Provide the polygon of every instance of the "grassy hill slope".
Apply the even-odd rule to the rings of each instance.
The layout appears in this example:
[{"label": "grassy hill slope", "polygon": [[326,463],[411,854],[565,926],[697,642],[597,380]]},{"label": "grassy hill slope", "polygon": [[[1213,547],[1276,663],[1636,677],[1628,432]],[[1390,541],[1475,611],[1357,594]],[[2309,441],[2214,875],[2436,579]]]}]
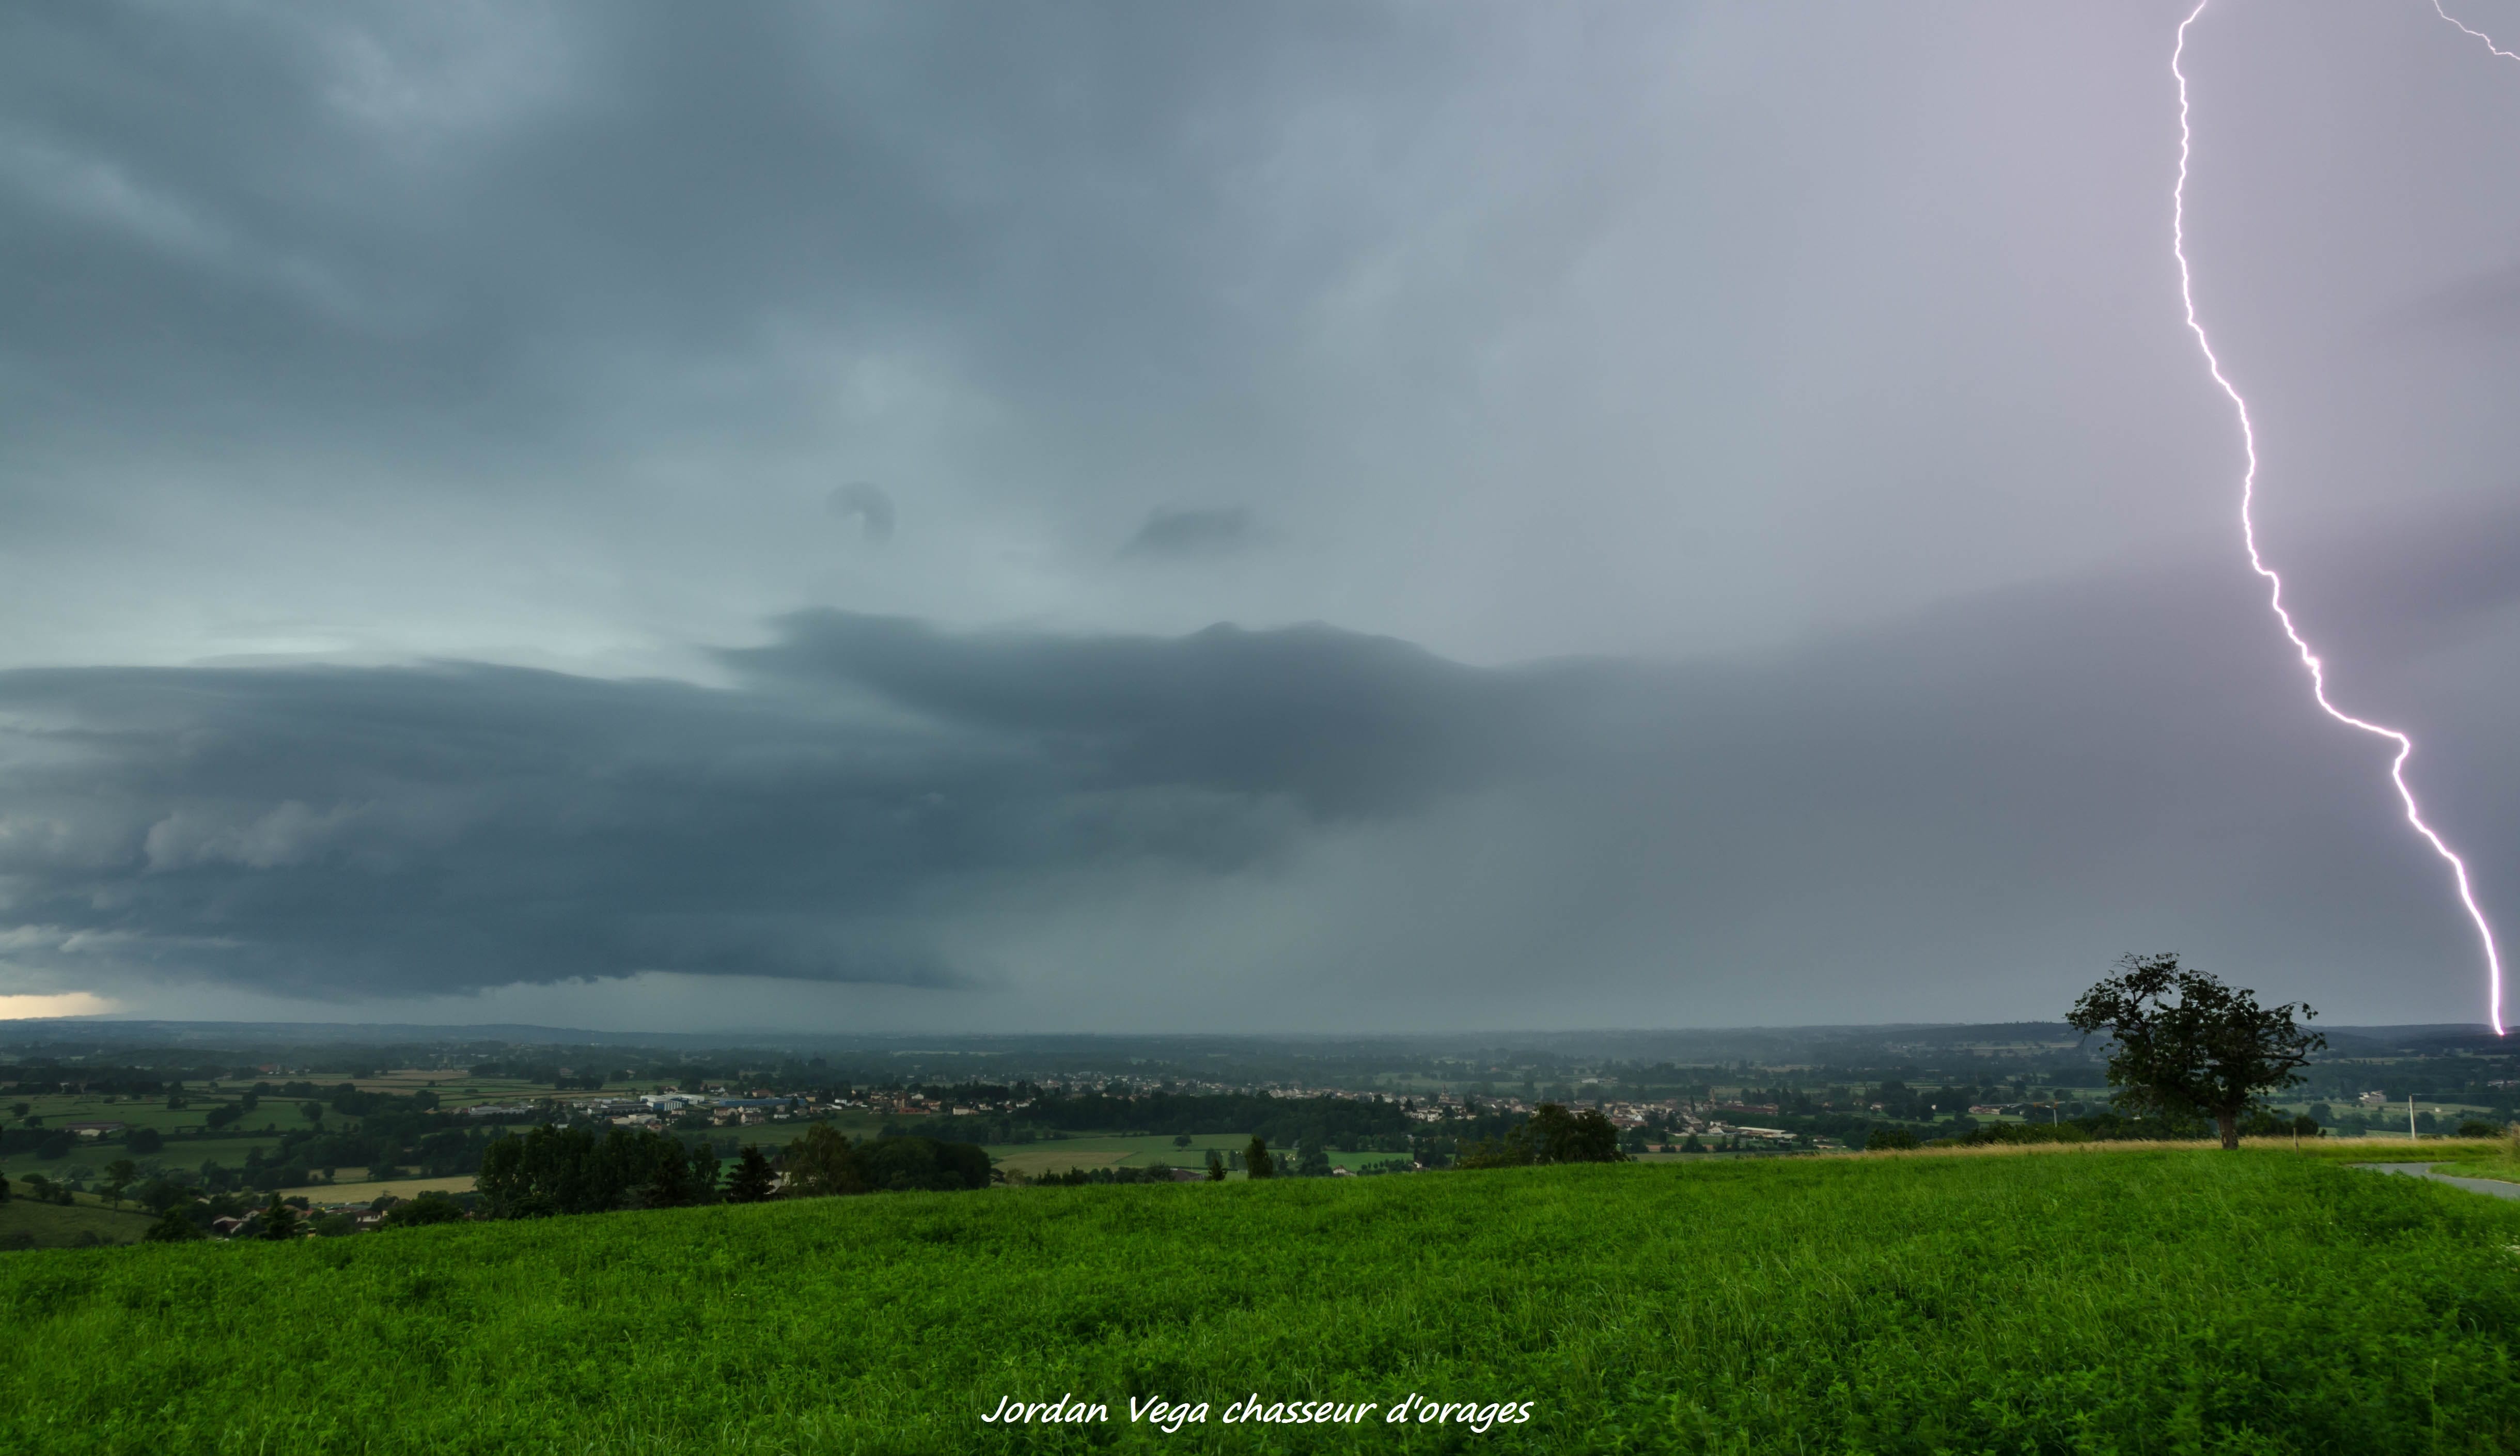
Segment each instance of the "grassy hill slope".
[{"label": "grassy hill slope", "polygon": [[[160,1246],[0,1256],[14,1355],[0,1366],[0,1450],[77,1451],[947,1451],[1084,1448],[1803,1451],[2493,1451],[2520,1445],[2520,1208],[2418,1180],[2383,1178],[2281,1152],[2111,1151],[2026,1156],[1778,1160],[1347,1179],[908,1195],[428,1229],[278,1246]],[[1395,1402],[1412,1392],[1447,1402],[1535,1401],[1530,1422],[1473,1436],[1456,1427],[1222,1425],[1238,1398]],[[979,1420],[1005,1397],[1047,1401],[1066,1391],[1111,1404],[1108,1426],[1011,1429]],[[1212,1403],[1208,1422],[1168,1437],[1127,1419],[1130,1393]]]},{"label": "grassy hill slope", "polygon": [[22,1233],[33,1239],[35,1248],[67,1248],[88,1235],[115,1245],[137,1242],[153,1220],[126,1200],[118,1210],[93,1195],[76,1195],[71,1206],[51,1205],[21,1196],[0,1204],[0,1238]]}]

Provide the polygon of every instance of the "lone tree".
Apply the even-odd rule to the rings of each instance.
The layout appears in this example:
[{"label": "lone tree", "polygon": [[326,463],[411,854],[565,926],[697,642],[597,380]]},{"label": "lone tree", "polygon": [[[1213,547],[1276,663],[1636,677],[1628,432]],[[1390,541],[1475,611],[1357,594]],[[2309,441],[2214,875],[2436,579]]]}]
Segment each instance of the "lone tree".
[{"label": "lone tree", "polygon": [[767,1157],[758,1146],[746,1145],[742,1149],[737,1166],[728,1184],[725,1201],[736,1204],[747,1204],[768,1201],[775,1193],[775,1175]]},{"label": "lone tree", "polygon": [[1275,1161],[1262,1136],[1254,1135],[1249,1141],[1243,1156],[1247,1179],[1267,1179],[1273,1177],[1277,1171]]},{"label": "lone tree", "polygon": [[2226,1150],[2237,1149],[2239,1119],[2261,1093],[2301,1082],[2295,1070],[2327,1045],[2323,1036],[2295,1024],[2296,1010],[2304,1021],[2317,1015],[2306,1003],[2261,1008],[2250,989],[2229,987],[2208,973],[2181,968],[2177,954],[2128,955],[2119,960],[2120,976],[2099,982],[2084,994],[2066,1020],[2085,1035],[2107,1031],[2115,1042],[2106,1071],[2118,1105],[2138,1114],[2212,1116]]},{"label": "lone tree", "polygon": [[108,1165],[101,1189],[116,1209],[132,1183],[137,1180],[138,1170],[135,1162],[127,1158],[114,1160]]},{"label": "lone tree", "polygon": [[808,1127],[804,1135],[788,1144],[782,1155],[781,1168],[786,1178],[784,1192],[790,1197],[815,1197],[860,1194],[869,1191],[863,1154],[840,1132],[827,1124],[818,1123]]},{"label": "lone tree", "polygon": [[1504,1139],[1476,1142],[1462,1150],[1456,1165],[1468,1169],[1578,1162],[1611,1162],[1627,1160],[1628,1157],[1619,1147],[1616,1127],[1597,1108],[1571,1112],[1557,1103],[1542,1103],[1532,1116],[1509,1131]]},{"label": "lone tree", "polygon": [[299,1218],[296,1210],[284,1202],[280,1194],[274,1192],[269,1205],[262,1212],[261,1237],[266,1240],[283,1241],[295,1238],[299,1232]]}]

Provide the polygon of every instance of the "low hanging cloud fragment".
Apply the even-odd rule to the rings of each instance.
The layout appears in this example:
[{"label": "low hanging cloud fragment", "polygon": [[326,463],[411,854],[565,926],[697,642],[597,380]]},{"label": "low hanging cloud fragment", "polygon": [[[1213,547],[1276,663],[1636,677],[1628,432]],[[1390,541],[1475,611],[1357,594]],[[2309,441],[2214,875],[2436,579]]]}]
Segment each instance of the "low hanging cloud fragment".
[{"label": "low hanging cloud fragment", "polygon": [[830,494],[829,505],[832,513],[858,525],[865,542],[879,545],[891,540],[895,525],[895,507],[888,494],[874,484],[861,481],[836,486]]},{"label": "low hanging cloud fragment", "polygon": [[1238,553],[1254,543],[1253,522],[1248,510],[1241,507],[1216,508],[1160,508],[1150,513],[1143,526],[1120,550],[1123,560],[1189,560],[1211,559]]}]

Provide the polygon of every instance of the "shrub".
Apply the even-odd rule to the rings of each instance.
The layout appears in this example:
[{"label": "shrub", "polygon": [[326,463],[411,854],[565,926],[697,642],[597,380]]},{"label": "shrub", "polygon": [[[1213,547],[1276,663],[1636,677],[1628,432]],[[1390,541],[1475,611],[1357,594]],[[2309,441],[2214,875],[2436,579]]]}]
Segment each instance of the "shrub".
[{"label": "shrub", "polygon": [[1868,1133],[1863,1146],[1865,1151],[1904,1151],[1916,1149],[1921,1145],[1913,1133],[1905,1128],[1884,1125],[1871,1128]]},{"label": "shrub", "polygon": [[789,1197],[817,1197],[845,1195],[866,1192],[869,1183],[856,1146],[835,1128],[819,1123],[807,1128],[804,1135],[789,1144],[781,1156],[781,1167],[786,1179],[783,1192]]},{"label": "shrub", "polygon": [[866,1188],[878,1191],[957,1191],[986,1188],[989,1183],[989,1161],[984,1150],[973,1144],[943,1142],[917,1137],[878,1140],[858,1150]]},{"label": "shrub", "polygon": [[177,1206],[165,1209],[142,1235],[143,1241],[168,1243],[200,1240],[208,1237],[188,1215],[184,1208]]},{"label": "shrub", "polygon": [[1502,1140],[1486,1140],[1464,1147],[1457,1164],[1464,1169],[1581,1162],[1614,1162],[1627,1160],[1628,1155],[1619,1149],[1616,1128],[1601,1112],[1592,1109],[1572,1113],[1556,1103],[1543,1103],[1526,1121],[1514,1126]]}]

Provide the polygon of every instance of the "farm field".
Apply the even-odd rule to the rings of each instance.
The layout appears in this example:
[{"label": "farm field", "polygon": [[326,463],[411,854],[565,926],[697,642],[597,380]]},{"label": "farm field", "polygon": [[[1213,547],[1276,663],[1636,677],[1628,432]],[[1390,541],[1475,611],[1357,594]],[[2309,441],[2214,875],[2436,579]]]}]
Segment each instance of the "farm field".
[{"label": "farm field", "polygon": [[[39,1146],[21,1145],[0,1157],[0,1174],[19,1180],[30,1175],[92,1180],[111,1161],[128,1157],[148,1171],[163,1168],[192,1169],[211,1160],[231,1168],[243,1166],[250,1155],[270,1156],[280,1149],[283,1134],[310,1126],[303,1109],[309,1100],[273,1091],[259,1094],[258,1104],[232,1126],[215,1132],[207,1123],[213,1112],[237,1107],[251,1086],[231,1081],[195,1081],[183,1088],[184,1108],[167,1108],[165,1096],[51,1093],[17,1095],[0,1103],[7,1126],[38,1132],[88,1122],[119,1122],[124,1129],[99,1138],[80,1138],[49,1159]],[[360,1078],[328,1077],[316,1084],[328,1089],[348,1080],[365,1090],[405,1094],[433,1086],[446,1107],[549,1094],[548,1086],[510,1079],[460,1077],[444,1071],[400,1071]],[[145,1128],[158,1133],[163,1144],[154,1152],[134,1153],[129,1146],[130,1133]],[[328,1112],[321,1124],[334,1132],[358,1127],[359,1118]],[[282,1078],[262,1079],[277,1087]]]},{"label": "farm field", "polygon": [[[281,1145],[277,1133],[265,1136],[169,1140],[159,1153],[134,1161],[191,1168],[207,1160],[230,1165],[241,1165],[250,1149],[269,1153]],[[16,1179],[34,1173],[57,1178],[83,1166],[92,1172],[118,1159],[135,1157],[119,1139],[81,1143],[63,1159],[50,1160],[31,1151],[0,1158],[0,1174]]]},{"label": "farm field", "polygon": [[[0,1448],[54,1451],[932,1451],[1083,1449],[1453,1450],[1471,1443],[1458,1427],[1224,1425],[1232,1401],[1532,1401],[1530,1420],[1474,1438],[1503,1450],[1998,1450],[2509,1451],[2520,1432],[2520,1206],[2272,1147],[2221,1152],[2118,1146],[2032,1155],[1834,1157],[1341,1179],[900,1195],[421,1229],[307,1243],[38,1251],[0,1257],[16,1355],[0,1367]],[[1066,1392],[1111,1405],[1111,1423],[1088,1430],[989,1425],[1000,1399],[1051,1400]],[[1210,1403],[1210,1419],[1168,1436],[1126,1416],[1130,1394]]]},{"label": "farm field", "polygon": [[1203,1167],[1207,1150],[1238,1151],[1248,1145],[1249,1133],[1194,1135],[1189,1148],[1176,1147],[1171,1136],[1077,1136],[1024,1144],[989,1144],[985,1149],[995,1165],[1009,1173],[1031,1177],[1076,1168],[1144,1167],[1159,1161],[1178,1167]]},{"label": "farm field", "polygon": [[[1078,1136],[1025,1144],[990,1144],[985,1149],[995,1165],[1008,1173],[1031,1177],[1076,1168],[1144,1167],[1160,1162],[1176,1167],[1203,1168],[1208,1149],[1229,1153],[1241,1151],[1248,1143],[1249,1133],[1193,1135],[1190,1147],[1178,1147],[1171,1136]],[[1353,1168],[1403,1158],[1407,1155],[1391,1153],[1332,1153],[1327,1154],[1333,1165]],[[1273,1153],[1291,1157],[1293,1149],[1272,1149]]]},{"label": "farm field", "polygon": [[68,1248],[89,1235],[119,1245],[137,1241],[151,1222],[151,1216],[126,1201],[118,1210],[92,1195],[73,1195],[73,1203],[67,1206],[39,1202],[20,1195],[0,1205],[0,1241],[12,1241],[21,1234],[32,1238],[34,1249]]},{"label": "farm field", "polygon": [[317,1184],[280,1190],[284,1196],[303,1196],[317,1207],[330,1204],[368,1203],[380,1195],[389,1193],[399,1199],[408,1199],[428,1190],[457,1193],[472,1191],[475,1179],[471,1175],[444,1177],[420,1177],[392,1180],[370,1181],[366,1180]]}]

